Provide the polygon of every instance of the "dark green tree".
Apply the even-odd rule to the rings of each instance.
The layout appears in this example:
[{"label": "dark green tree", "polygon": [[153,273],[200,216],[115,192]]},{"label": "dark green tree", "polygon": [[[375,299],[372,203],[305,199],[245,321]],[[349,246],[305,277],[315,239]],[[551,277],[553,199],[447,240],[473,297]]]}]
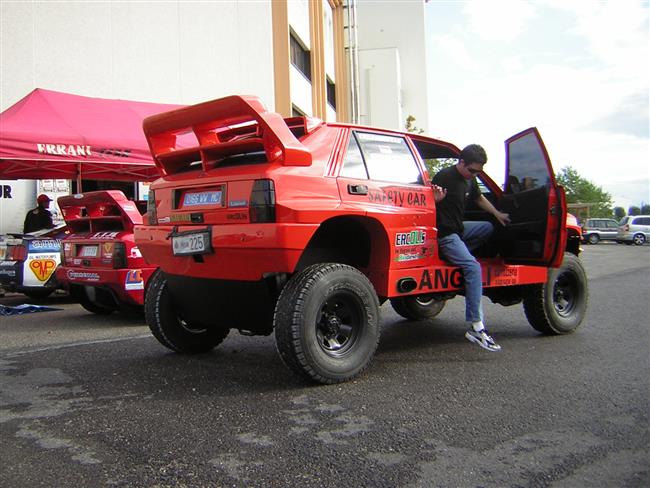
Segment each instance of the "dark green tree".
[{"label": "dark green tree", "polygon": [[613,214],[613,204],[611,195],[595,184],[579,175],[579,173],[573,168],[568,166],[561,169],[556,175],[557,182],[564,187],[567,195],[567,203],[574,203],[591,204],[590,209],[590,215],[593,217],[611,217]]},{"label": "dark green tree", "polygon": [[636,206],[630,206],[628,209],[628,215],[633,216],[639,215],[641,214],[641,210],[640,207]]},{"label": "dark green tree", "polygon": [[644,215],[650,214],[650,204],[643,204],[641,208],[641,214]]},{"label": "dark green tree", "polygon": [[614,214],[616,219],[619,220],[626,216],[626,212],[624,208],[619,206],[618,206],[614,208]]}]

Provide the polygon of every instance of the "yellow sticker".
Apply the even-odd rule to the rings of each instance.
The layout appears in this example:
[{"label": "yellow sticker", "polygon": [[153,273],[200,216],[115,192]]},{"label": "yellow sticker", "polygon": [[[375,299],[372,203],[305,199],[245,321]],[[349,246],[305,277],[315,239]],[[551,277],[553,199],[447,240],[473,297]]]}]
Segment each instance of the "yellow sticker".
[{"label": "yellow sticker", "polygon": [[47,281],[54,271],[57,264],[55,260],[51,259],[35,259],[30,262],[29,265],[30,268],[36,277],[39,281],[43,282]]}]

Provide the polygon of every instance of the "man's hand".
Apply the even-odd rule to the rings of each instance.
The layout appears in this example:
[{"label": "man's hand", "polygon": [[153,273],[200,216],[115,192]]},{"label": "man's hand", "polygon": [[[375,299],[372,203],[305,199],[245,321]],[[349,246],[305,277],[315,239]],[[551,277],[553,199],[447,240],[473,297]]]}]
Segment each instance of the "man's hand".
[{"label": "man's hand", "polygon": [[505,226],[511,222],[509,215],[510,214],[500,212],[495,210],[494,217],[502,224],[500,225]]},{"label": "man's hand", "polygon": [[440,201],[446,197],[447,191],[446,189],[434,184],[432,185],[434,200],[436,203]]}]

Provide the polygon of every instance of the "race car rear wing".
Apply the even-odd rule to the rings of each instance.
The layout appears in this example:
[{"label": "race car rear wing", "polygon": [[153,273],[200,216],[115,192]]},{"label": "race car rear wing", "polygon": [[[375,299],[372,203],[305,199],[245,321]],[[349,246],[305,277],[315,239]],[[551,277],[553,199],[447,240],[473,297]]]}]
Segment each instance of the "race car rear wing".
[{"label": "race car rear wing", "polygon": [[[253,152],[264,151],[269,162],[276,162],[290,166],[309,166],[312,161],[311,153],[294,135],[287,123],[279,114],[267,111],[260,99],[253,96],[231,96],[147,117],[143,123],[143,129],[155,162],[162,174],[167,175],[177,173],[200,161],[204,171],[216,166],[226,157]],[[194,133],[197,144],[190,147],[182,147],[189,140],[182,135]],[[313,130],[313,124],[308,128],[305,121],[305,130]]]},{"label": "race car rear wing", "polygon": [[116,190],[105,190],[58,197],[57,202],[63,214],[64,219],[72,233],[132,230],[135,225],[143,224],[142,214],[146,209],[146,202],[138,202],[127,199],[123,192]]}]

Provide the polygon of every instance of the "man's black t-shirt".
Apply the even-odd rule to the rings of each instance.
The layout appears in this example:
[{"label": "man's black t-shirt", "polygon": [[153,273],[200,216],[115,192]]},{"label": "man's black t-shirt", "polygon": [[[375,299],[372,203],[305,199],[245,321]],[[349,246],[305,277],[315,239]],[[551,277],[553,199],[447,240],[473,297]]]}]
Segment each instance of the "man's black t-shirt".
[{"label": "man's black t-shirt", "polygon": [[452,166],[439,171],[433,178],[432,183],[446,189],[447,193],[444,199],[436,203],[438,239],[455,233],[462,237],[463,229],[463,218],[467,199],[474,201],[481,195],[475,178],[468,180],[460,174],[456,166]]},{"label": "man's black t-shirt", "polygon": [[27,213],[25,220],[23,232],[26,233],[32,232],[43,229],[54,227],[51,213],[49,210],[39,207],[31,210]]}]

